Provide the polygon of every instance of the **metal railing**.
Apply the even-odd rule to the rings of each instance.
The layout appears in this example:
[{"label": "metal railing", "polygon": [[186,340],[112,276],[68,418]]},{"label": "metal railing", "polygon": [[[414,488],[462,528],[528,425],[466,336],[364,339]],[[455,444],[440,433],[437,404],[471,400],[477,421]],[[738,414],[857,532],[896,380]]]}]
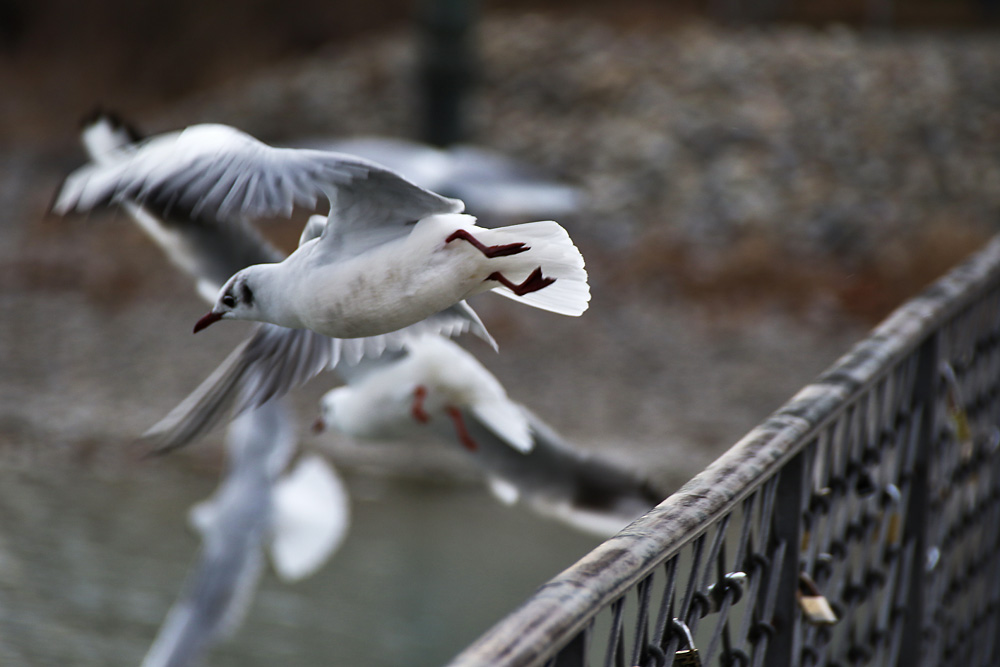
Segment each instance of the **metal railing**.
[{"label": "metal railing", "polygon": [[1000,665],[1000,454],[1000,237],[920,295],[905,304],[820,377],[669,498],[548,583],[450,663],[454,667],[480,665],[612,666],[727,665]]}]

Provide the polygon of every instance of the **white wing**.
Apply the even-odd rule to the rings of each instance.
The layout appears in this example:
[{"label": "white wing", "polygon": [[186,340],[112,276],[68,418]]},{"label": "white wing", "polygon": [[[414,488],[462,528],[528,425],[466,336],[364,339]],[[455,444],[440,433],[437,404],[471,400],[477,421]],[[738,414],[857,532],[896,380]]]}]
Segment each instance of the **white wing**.
[{"label": "white wing", "polygon": [[230,221],[275,216],[290,216],[296,206],[316,210],[322,197],[331,201],[330,217],[337,222],[338,236],[383,226],[394,227],[402,234],[407,224],[431,214],[461,212],[465,205],[419,187],[378,164],[357,157],[325,151],[271,147],[238,130],[224,125],[205,124],[158,136],[119,151],[106,163],[91,163],[80,168],[67,177],[53,205],[54,212],[85,211],[99,205],[130,200],[146,206],[159,215],[173,214],[194,219],[205,217]]},{"label": "white wing", "polygon": [[349,498],[342,482],[331,467],[321,457],[313,455],[299,461],[295,468],[279,481],[274,490],[273,522],[270,549],[272,563],[279,576],[286,581],[296,581],[314,574],[337,549],[346,535],[349,524]]},{"label": "white wing", "polygon": [[[177,216],[156,215],[150,208],[129,200],[122,200],[121,204],[144,232],[157,244],[172,263],[197,281],[199,291],[210,303],[214,302],[218,291],[230,276],[249,265],[263,263],[280,262],[285,256],[270,244],[250,225],[242,222],[225,223],[209,216],[193,219]],[[108,114],[99,114],[86,124],[82,133],[83,144],[94,163],[94,169],[116,168],[134,154],[138,140],[136,131],[129,128],[119,119]]]},{"label": "white wing", "polygon": [[226,472],[217,491],[211,499],[196,507],[195,517],[202,539],[202,548],[180,596],[173,606],[142,663],[143,667],[171,667],[194,664],[206,650],[237,628],[251,603],[264,563],[262,548],[273,524],[275,481],[296,447],[294,430],[284,405],[274,402],[233,422],[227,434],[227,446],[230,456]]}]

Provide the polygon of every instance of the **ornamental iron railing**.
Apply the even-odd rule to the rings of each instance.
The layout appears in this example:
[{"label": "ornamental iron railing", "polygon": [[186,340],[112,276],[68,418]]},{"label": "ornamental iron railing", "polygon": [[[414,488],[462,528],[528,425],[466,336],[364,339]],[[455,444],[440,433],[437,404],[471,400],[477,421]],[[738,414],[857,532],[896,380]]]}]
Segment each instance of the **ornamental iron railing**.
[{"label": "ornamental iron railing", "polygon": [[1000,665],[1000,371],[1000,237],[897,311],[816,380],[673,495],[551,581],[455,659],[450,666],[661,667],[694,665],[911,666],[947,664]]}]

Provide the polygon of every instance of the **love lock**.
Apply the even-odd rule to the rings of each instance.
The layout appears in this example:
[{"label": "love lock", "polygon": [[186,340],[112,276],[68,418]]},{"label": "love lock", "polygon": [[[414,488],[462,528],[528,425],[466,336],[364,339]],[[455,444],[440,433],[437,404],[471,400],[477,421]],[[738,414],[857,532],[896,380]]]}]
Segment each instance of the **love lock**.
[{"label": "love lock", "polygon": [[839,619],[826,598],[820,592],[816,584],[808,574],[803,571],[800,575],[798,595],[799,604],[806,621],[814,625],[835,625]]},{"label": "love lock", "polygon": [[682,642],[686,644],[687,648],[683,649],[678,649],[675,653],[673,664],[678,667],[701,667],[702,663],[691,632],[687,625],[678,618],[673,618],[673,628],[681,634]]}]

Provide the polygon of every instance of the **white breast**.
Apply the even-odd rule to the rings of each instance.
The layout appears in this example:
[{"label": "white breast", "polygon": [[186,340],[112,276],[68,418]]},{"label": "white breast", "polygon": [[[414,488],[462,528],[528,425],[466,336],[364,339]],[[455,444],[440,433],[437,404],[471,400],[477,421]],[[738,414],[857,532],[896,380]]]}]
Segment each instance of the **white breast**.
[{"label": "white breast", "polygon": [[409,235],[379,245],[350,259],[320,265],[308,272],[309,278],[296,285],[298,301],[296,307],[304,326],[331,337],[348,338],[378,335],[410,325],[449,307],[470,295],[483,290],[483,282],[489,271],[485,258],[467,243],[445,243],[446,236],[459,227],[474,227],[474,218],[462,215],[433,216],[420,221]]}]

